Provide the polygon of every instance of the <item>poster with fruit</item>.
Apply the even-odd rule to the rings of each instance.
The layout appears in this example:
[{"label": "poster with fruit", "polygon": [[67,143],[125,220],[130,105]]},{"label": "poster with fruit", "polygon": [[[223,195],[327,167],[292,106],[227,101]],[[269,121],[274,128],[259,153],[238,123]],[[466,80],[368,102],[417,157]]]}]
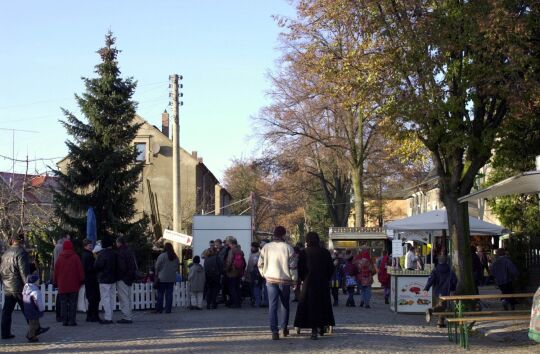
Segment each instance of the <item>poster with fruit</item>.
[{"label": "poster with fruit", "polygon": [[398,277],[397,281],[397,285],[395,289],[397,306],[397,312],[422,313],[432,306],[432,296],[431,289],[426,295],[423,290],[426,284],[428,277],[412,277]]}]

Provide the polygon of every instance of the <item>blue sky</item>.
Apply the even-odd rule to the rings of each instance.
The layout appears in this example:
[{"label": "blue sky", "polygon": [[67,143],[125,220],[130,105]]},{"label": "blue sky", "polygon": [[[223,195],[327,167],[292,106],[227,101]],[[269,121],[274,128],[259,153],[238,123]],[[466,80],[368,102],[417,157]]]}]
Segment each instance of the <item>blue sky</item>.
[{"label": "blue sky", "polygon": [[[73,94],[85,91],[80,76],[94,77],[94,66],[100,61],[96,51],[103,45],[105,33],[111,28],[117,38],[117,46],[121,51],[119,61],[123,77],[132,76],[140,83],[134,98],[139,102],[138,114],[156,126],[161,124],[161,113],[168,108],[168,77],[172,72],[184,75],[184,105],[181,109],[181,146],[189,151],[196,150],[219,179],[233,158],[251,156],[257,149],[256,140],[248,138],[254,134],[251,118],[267,101],[265,93],[269,88],[268,71],[273,69],[280,54],[278,36],[280,30],[271,15],[293,16],[294,11],[286,0],[256,0],[124,1],[1,1],[0,8],[0,128],[37,131],[37,133],[15,132],[15,158],[54,158],[66,155],[65,141],[68,137],[58,120],[63,119],[60,106],[78,113]],[[0,130],[0,155],[12,156],[12,131]],[[29,173],[45,171],[52,161],[30,163]],[[0,157],[0,171],[11,171],[12,162]],[[15,172],[24,172],[26,163],[16,163]]]}]

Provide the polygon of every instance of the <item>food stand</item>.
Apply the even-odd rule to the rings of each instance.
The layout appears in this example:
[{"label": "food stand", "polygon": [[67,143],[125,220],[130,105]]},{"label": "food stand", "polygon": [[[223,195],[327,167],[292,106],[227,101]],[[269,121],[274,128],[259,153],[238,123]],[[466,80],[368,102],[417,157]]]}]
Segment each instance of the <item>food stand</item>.
[{"label": "food stand", "polygon": [[329,232],[329,237],[328,248],[331,250],[337,250],[342,251],[349,250],[357,251],[366,248],[370,250],[370,255],[374,258],[380,257],[382,255],[382,251],[386,249],[387,235],[381,227],[330,227]]},{"label": "food stand", "polygon": [[393,267],[387,271],[391,275],[390,307],[392,311],[400,313],[424,313],[428,308],[432,307],[433,298],[431,289],[426,295],[423,291],[426,285],[429,276],[431,272],[431,267],[433,263],[433,253],[430,246],[426,248],[430,250],[429,255],[430,263],[425,265],[423,270],[412,270],[404,269],[398,266],[399,259],[404,256],[404,248],[406,243],[411,243],[422,244],[429,246],[432,240],[432,233],[420,232],[401,232],[393,234],[392,249]]},{"label": "food stand", "polygon": [[[423,313],[432,306],[433,300],[431,291],[425,295],[423,291],[431,271],[435,254],[433,246],[438,236],[442,235],[442,231],[448,229],[447,214],[445,208],[416,215],[388,223],[384,226],[389,232],[389,236],[392,240],[392,256],[394,260],[388,272],[391,276],[391,310],[400,313]],[[404,255],[403,249],[406,243],[415,243],[425,245],[429,252],[428,258],[431,262],[425,262],[424,270],[413,270],[401,269],[397,260]],[[499,235],[504,231],[502,227],[469,217],[469,223],[471,234],[482,235]]]}]

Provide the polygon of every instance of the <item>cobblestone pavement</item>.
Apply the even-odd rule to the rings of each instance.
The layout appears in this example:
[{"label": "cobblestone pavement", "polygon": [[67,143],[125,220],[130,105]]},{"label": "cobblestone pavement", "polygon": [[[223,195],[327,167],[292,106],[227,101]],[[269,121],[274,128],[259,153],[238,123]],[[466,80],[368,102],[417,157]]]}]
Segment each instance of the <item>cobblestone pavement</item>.
[{"label": "cobblestone pavement", "polygon": [[[240,309],[220,308],[216,310],[190,311],[182,309],[174,309],[172,314],[152,314],[146,311],[135,311],[134,323],[130,325],[121,324],[105,325],[84,322],[85,315],[80,312],[77,316],[79,325],[75,327],[63,327],[55,322],[54,313],[46,313],[41,326],[50,326],[51,330],[41,336],[39,343],[28,343],[25,338],[26,326],[22,315],[18,312],[14,313],[14,323],[12,331],[16,338],[0,341],[0,352],[65,353],[119,353],[128,352],[151,353],[161,352],[202,353],[330,353],[334,354],[371,352],[386,353],[412,352],[417,353],[434,353],[467,352],[447,340],[446,331],[425,323],[424,316],[414,315],[394,314],[381,302],[382,295],[376,289],[371,309],[339,307],[334,308],[337,325],[332,335],[325,336],[316,341],[309,340],[308,329],[298,335],[291,329],[291,336],[277,341],[270,341],[266,310],[247,307]],[[471,352],[490,353],[540,353],[540,346],[526,340],[526,333],[521,333],[510,340],[498,341],[478,334],[471,338]],[[296,307],[293,303],[291,310],[291,323],[293,322]],[[119,318],[120,313],[115,313],[115,319]]]}]

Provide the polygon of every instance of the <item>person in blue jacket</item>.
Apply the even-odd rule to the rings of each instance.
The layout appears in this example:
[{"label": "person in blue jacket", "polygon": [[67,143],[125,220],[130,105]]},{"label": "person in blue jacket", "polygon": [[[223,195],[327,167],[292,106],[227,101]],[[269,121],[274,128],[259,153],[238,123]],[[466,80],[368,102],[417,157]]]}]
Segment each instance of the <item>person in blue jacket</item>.
[{"label": "person in blue jacket", "polygon": [[[426,316],[426,320],[430,322],[433,311],[444,311],[446,308],[446,303],[439,300],[439,296],[447,296],[456,289],[457,283],[457,277],[455,273],[447,263],[447,257],[441,254],[438,258],[438,262],[436,266],[432,271],[425,286],[424,291],[426,292],[433,287],[433,298],[436,299],[436,306],[427,310]],[[441,329],[446,326],[444,316],[438,316],[438,325]]]}]

